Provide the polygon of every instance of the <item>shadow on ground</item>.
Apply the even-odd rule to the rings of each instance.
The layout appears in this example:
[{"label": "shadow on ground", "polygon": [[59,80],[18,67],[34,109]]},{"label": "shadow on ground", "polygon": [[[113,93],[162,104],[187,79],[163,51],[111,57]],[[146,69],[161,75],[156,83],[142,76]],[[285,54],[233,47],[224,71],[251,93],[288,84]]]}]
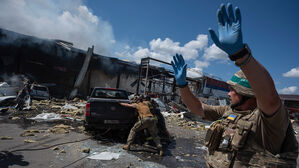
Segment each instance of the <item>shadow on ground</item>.
[{"label": "shadow on ground", "polygon": [[1,151],[0,154],[0,167],[3,168],[9,168],[7,167],[15,165],[24,166],[28,166],[29,164],[29,162],[23,160],[23,155],[19,155],[9,152],[5,151]]}]

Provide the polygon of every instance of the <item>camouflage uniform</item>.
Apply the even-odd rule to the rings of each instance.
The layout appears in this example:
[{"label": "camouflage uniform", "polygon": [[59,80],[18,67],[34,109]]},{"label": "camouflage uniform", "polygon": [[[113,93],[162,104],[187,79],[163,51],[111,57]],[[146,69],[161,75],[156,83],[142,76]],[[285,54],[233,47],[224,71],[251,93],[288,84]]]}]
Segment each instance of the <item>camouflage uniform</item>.
[{"label": "camouflage uniform", "polygon": [[144,101],[136,104],[136,107],[139,115],[139,119],[135,124],[131,130],[127,140],[127,145],[130,146],[133,142],[137,132],[147,128],[158,148],[161,149],[162,147],[161,142],[160,144],[160,139],[157,135],[158,129],[157,131],[156,123],[157,125],[157,120],[150,111],[149,104],[149,102],[148,101]]},{"label": "camouflage uniform", "polygon": [[[296,167],[296,161],[298,154],[298,144],[291,124],[288,117],[288,114],[283,105],[271,116],[265,116],[259,108],[253,110],[241,111],[233,109],[229,106],[212,106],[203,104],[205,119],[213,121],[207,133],[205,141],[208,148],[209,149],[206,158],[208,167],[220,168],[237,167]],[[242,71],[238,71],[228,83],[235,89],[237,93],[251,97],[254,95],[246,78]]]}]

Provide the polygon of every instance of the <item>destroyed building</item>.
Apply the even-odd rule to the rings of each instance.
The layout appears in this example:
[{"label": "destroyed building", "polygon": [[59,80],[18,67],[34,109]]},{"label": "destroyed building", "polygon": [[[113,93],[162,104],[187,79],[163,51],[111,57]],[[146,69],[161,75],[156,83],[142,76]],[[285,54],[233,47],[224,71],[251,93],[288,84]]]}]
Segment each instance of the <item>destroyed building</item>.
[{"label": "destroyed building", "polygon": [[[73,47],[72,43],[60,40],[55,40],[43,39],[18,33],[0,28],[0,81],[4,81],[3,76],[12,76],[18,74],[24,74],[33,81],[43,85],[48,86],[51,96],[58,97],[68,97],[74,89],[78,89],[77,96],[85,97],[89,95],[92,88],[97,87],[121,88],[133,93],[146,94],[150,93],[166,97],[173,100],[178,93],[173,76],[173,72],[162,67],[149,65],[149,61],[156,61],[160,64],[171,65],[162,61],[147,57],[142,59],[140,65],[134,63],[121,60],[116,58],[108,57],[93,53],[93,46],[86,51]],[[218,80],[204,76],[196,79],[188,78],[190,88],[195,95],[199,95],[204,92],[206,92],[206,88],[211,88],[215,90],[227,91],[227,86],[222,82],[217,82]],[[213,95],[211,90],[204,95]]]},{"label": "destroyed building", "polygon": [[[86,54],[87,52],[73,47],[71,43],[59,40],[50,40],[33,37],[2,29],[0,29],[0,74],[10,76],[17,74],[24,74],[36,82],[41,83],[49,87],[51,95],[56,96],[68,96],[68,95],[74,87],[74,84],[83,65]],[[84,76],[84,80],[79,89],[79,93],[85,96],[89,94],[90,89],[96,86],[119,88],[124,88],[131,92],[136,91],[136,85],[131,86],[130,84],[136,80],[138,75],[138,65],[133,63],[126,62],[115,58],[111,58],[92,53],[88,70]]]}]

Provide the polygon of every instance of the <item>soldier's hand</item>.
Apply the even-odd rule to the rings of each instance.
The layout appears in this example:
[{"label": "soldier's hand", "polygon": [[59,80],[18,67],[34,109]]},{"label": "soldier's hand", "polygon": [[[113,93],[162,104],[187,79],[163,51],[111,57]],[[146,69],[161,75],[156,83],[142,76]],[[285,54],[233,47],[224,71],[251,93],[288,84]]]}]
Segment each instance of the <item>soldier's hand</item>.
[{"label": "soldier's hand", "polygon": [[237,6],[233,12],[232,4],[227,4],[227,9],[226,11],[225,5],[221,4],[220,9],[217,10],[218,26],[218,37],[216,34],[211,28],[209,30],[211,37],[217,47],[218,47],[224,51],[229,55],[231,55],[235,53],[244,47],[242,36],[241,27],[241,15],[240,10]]},{"label": "soldier's hand", "polygon": [[176,54],[177,55],[173,56],[173,61],[171,61],[171,63],[173,68],[176,81],[177,86],[178,85],[182,85],[180,86],[186,85],[186,73],[187,63],[186,65],[184,59],[182,55]]}]

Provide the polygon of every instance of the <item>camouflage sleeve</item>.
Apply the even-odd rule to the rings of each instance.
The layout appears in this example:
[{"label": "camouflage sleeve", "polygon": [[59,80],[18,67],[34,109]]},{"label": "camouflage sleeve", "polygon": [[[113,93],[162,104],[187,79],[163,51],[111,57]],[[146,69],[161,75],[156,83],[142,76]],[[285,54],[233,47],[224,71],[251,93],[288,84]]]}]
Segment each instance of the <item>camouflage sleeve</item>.
[{"label": "camouflage sleeve", "polygon": [[218,120],[224,113],[226,111],[231,107],[227,106],[215,106],[209,105],[202,103],[203,104],[203,108],[205,116],[205,118],[204,119],[212,121]]},{"label": "camouflage sleeve", "polygon": [[260,110],[261,116],[261,124],[260,122],[262,136],[264,137],[263,144],[265,144],[267,150],[268,150],[274,153],[279,153],[280,151],[280,147],[284,140],[287,129],[290,121],[289,120],[288,113],[283,104],[281,102],[281,105],[279,109],[271,116],[267,116],[263,114]]}]

